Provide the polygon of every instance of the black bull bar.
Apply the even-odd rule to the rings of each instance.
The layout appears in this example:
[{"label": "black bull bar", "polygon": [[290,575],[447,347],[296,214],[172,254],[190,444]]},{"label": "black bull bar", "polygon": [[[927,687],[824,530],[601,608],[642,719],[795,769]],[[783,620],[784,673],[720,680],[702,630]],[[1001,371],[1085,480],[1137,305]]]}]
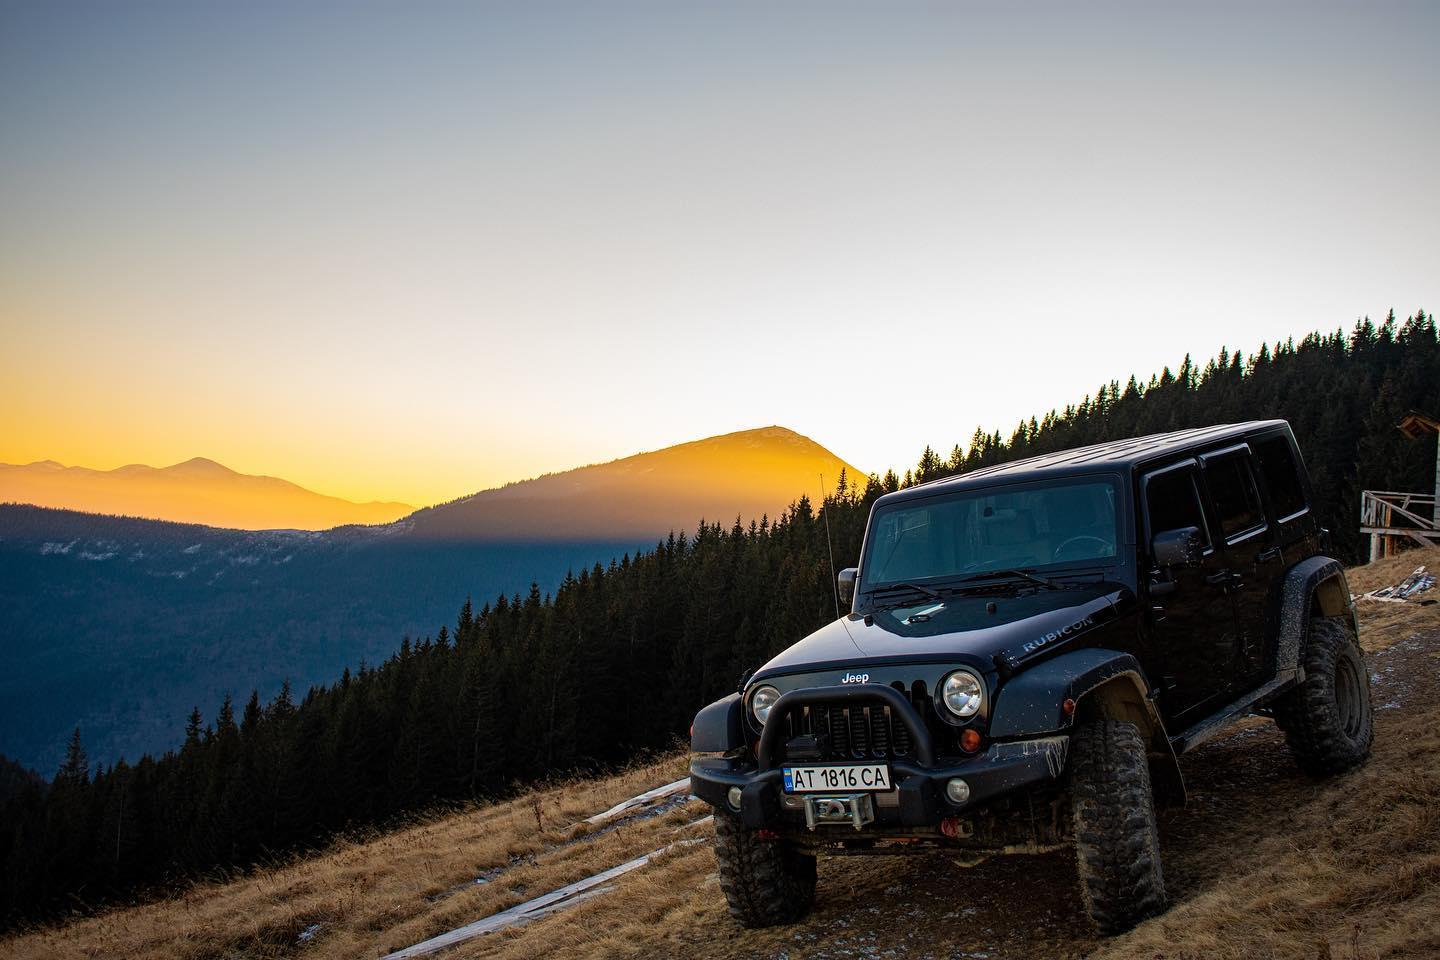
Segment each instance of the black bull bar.
[{"label": "black bull bar", "polygon": [[[943,817],[965,813],[1006,793],[1058,778],[1064,765],[1064,738],[1053,738],[1040,749],[1041,742],[993,743],[987,753],[940,767],[936,759],[934,740],[922,717],[901,692],[882,684],[865,684],[797,689],[782,695],[771,709],[770,720],[782,719],[790,709],[816,703],[879,702],[891,707],[892,715],[905,725],[912,737],[913,757],[893,758],[887,762],[897,778],[898,809],[884,816],[909,827],[934,826]],[[763,728],[757,745],[755,762],[716,756],[694,756],[691,765],[692,793],[718,809],[733,809],[750,829],[780,827],[785,821],[781,806],[783,773],[777,755],[782,750],[783,724],[769,721]],[[970,789],[969,799],[963,804],[954,803],[944,794],[946,780],[963,777]],[[730,789],[740,788],[738,810],[731,801]]]}]

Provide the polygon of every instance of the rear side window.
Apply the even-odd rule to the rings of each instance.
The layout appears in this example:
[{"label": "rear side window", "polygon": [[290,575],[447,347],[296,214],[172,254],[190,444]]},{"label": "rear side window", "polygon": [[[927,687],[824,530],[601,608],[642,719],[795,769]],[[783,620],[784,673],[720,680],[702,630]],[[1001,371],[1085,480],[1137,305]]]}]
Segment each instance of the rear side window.
[{"label": "rear side window", "polygon": [[1281,436],[1259,441],[1254,444],[1254,449],[1276,516],[1281,518],[1290,517],[1303,511],[1307,505],[1302,480],[1292,446],[1288,438]]},{"label": "rear side window", "polygon": [[1206,481],[1216,513],[1222,536],[1228,538],[1260,526],[1264,522],[1258,494],[1247,454],[1243,450],[1232,453],[1206,459],[1205,464]]},{"label": "rear side window", "polygon": [[1205,544],[1210,545],[1195,477],[1195,470],[1192,466],[1151,475],[1146,479],[1145,492],[1149,534],[1152,538],[1158,533],[1186,527],[1197,527]]}]

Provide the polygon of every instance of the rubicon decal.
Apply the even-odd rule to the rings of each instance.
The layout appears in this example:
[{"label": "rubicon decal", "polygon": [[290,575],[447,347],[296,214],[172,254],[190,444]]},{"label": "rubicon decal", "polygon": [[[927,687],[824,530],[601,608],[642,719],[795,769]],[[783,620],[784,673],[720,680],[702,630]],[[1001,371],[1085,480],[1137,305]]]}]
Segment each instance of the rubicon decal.
[{"label": "rubicon decal", "polygon": [[1028,653],[1033,652],[1057,640],[1071,636],[1087,627],[1092,626],[1095,620],[1091,617],[1086,617],[1078,621],[1066,626],[1059,630],[1047,634],[1033,641],[1027,642],[1022,646],[1022,653]]}]

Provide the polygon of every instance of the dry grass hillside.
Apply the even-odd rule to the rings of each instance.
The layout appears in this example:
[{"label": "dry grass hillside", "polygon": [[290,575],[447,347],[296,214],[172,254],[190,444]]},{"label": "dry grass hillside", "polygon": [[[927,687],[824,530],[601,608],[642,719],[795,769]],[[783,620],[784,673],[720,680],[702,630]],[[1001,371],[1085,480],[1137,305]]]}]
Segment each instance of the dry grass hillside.
[{"label": "dry grass hillside", "polygon": [[[535,922],[473,939],[442,957],[760,957],[1181,958],[1375,958],[1440,956],[1440,606],[1365,603],[1360,607],[1377,711],[1377,748],[1368,766],[1334,781],[1317,784],[1296,771],[1273,724],[1255,717],[1183,759],[1192,802],[1162,819],[1165,863],[1173,904],[1169,912],[1116,939],[1100,941],[1089,932],[1076,901],[1073,860],[1067,855],[996,859],[968,869],[943,856],[822,861],[820,904],[805,924],[765,931],[741,931],[726,915],[706,844],[689,844],[613,882],[613,889]],[[684,800],[594,829],[580,822],[621,800],[683,775],[685,758],[676,754],[600,781],[559,783],[504,804],[435,818],[385,835],[340,842],[327,852],[227,882],[201,884],[174,900],[119,909],[0,941],[0,955],[19,958],[373,958],[479,919],[683,838],[706,836],[702,805]],[[1420,562],[1440,570],[1440,551],[1432,549],[1351,571],[1356,593],[1396,581]]]}]

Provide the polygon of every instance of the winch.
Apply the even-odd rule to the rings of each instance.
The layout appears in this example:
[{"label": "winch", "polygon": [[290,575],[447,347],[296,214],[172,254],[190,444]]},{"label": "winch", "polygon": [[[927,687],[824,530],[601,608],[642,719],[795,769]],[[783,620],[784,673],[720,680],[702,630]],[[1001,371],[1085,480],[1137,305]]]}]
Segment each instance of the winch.
[{"label": "winch", "polygon": [[807,827],[813,831],[821,824],[851,824],[857,831],[876,819],[871,793],[857,793],[840,796],[813,796],[804,798]]}]

